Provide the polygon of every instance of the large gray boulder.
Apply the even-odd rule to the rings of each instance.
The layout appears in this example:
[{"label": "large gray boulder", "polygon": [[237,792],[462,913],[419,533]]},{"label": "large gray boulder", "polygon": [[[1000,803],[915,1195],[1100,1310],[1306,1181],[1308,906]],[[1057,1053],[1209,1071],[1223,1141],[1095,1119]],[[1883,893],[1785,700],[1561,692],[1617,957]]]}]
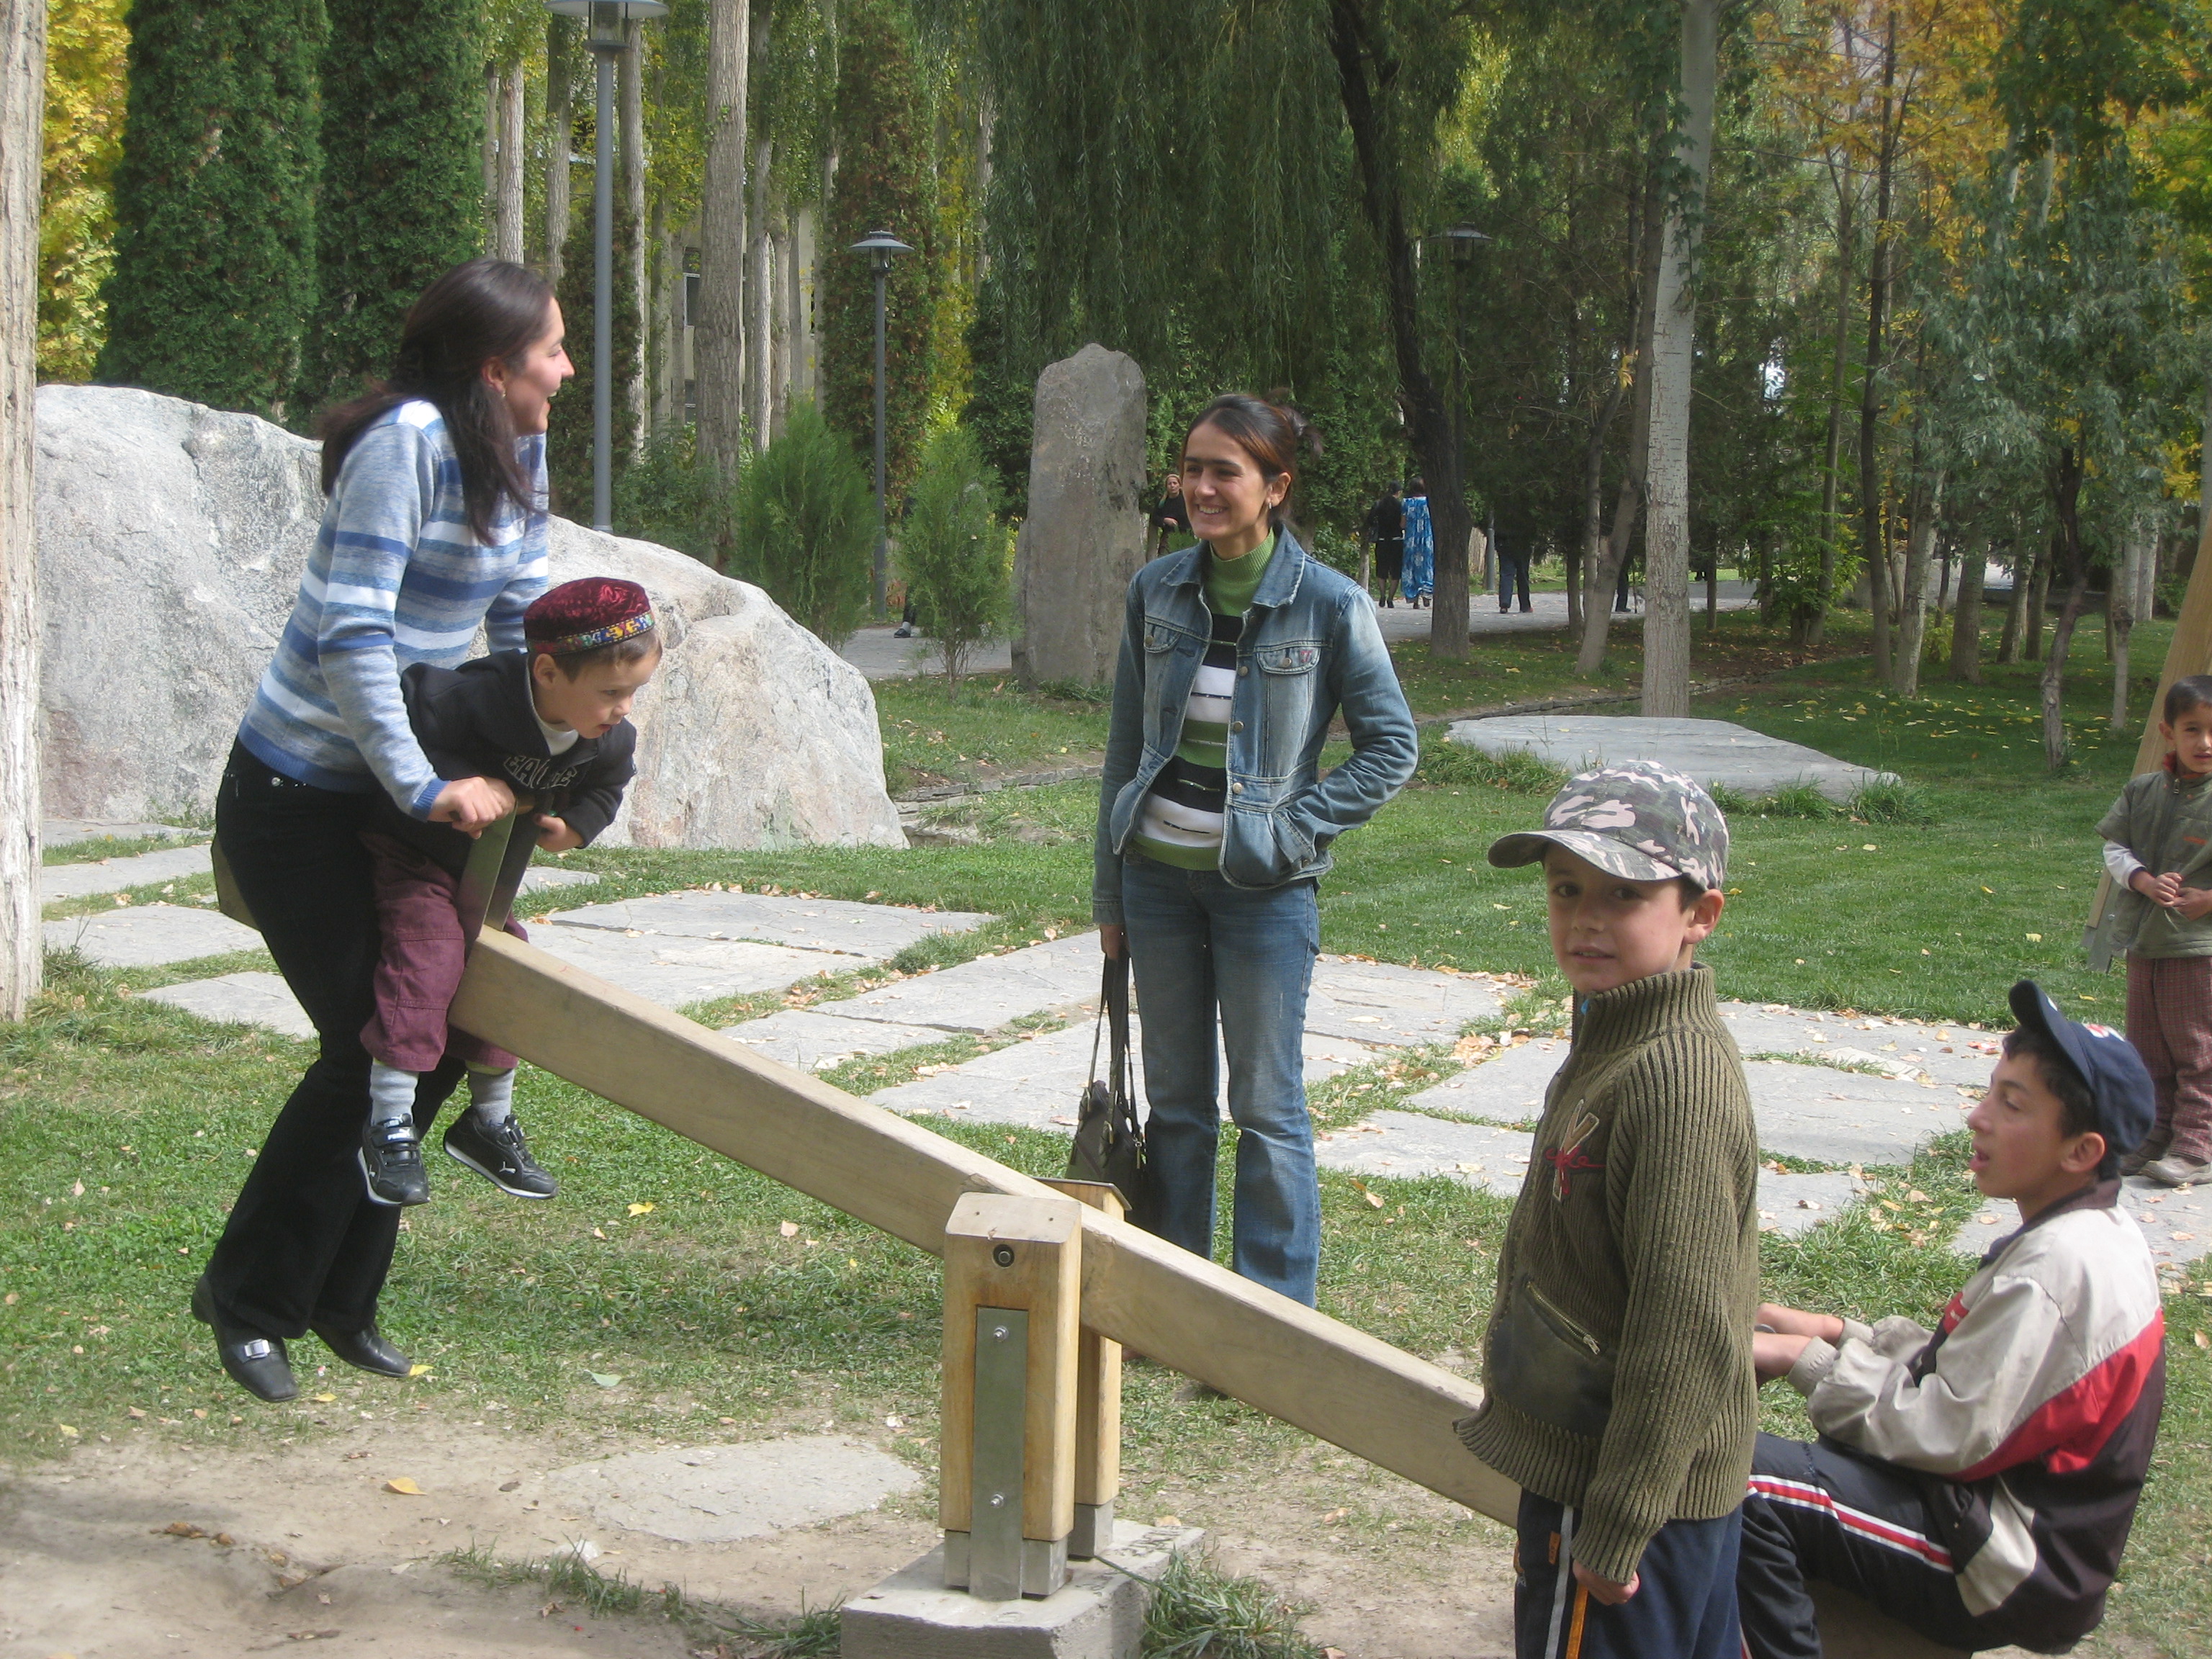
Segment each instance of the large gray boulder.
[{"label": "large gray boulder", "polygon": [[1144,561],[1146,535],[1143,496],[1146,404],[1143,374],[1132,357],[1092,344],[1043,370],[1037,381],[1028,510],[1018,538],[1015,568],[1018,637],[1012,650],[1014,671],[1030,684],[1064,679],[1094,685],[1110,682],[1115,673],[1127,582]]},{"label": "large gray boulder", "polygon": [[[317,446],[261,420],[126,388],[49,386],[38,391],[36,484],[43,634],[42,741],[46,809],[52,816],[107,822],[210,811],[230,740],[289,616],[323,509]],[[866,678],[750,585],[725,578],[678,552],[553,520],[550,541],[553,580],[599,573],[635,580],[652,593],[667,641],[663,668],[638,702],[639,775],[605,844],[735,848],[797,844],[903,845],[896,810],[885,792],[875,705]]]}]

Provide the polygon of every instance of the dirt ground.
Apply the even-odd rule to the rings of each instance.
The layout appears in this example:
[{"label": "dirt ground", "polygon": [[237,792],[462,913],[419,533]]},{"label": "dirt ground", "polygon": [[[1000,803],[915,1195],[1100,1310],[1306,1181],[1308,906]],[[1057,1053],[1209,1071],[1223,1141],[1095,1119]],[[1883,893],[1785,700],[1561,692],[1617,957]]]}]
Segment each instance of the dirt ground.
[{"label": "dirt ground", "polygon": [[[218,1659],[326,1645],[332,1653],[405,1651],[409,1659],[486,1659],[584,1654],[631,1659],[678,1659],[695,1650],[659,1616],[592,1619],[584,1608],[552,1603],[542,1585],[486,1588],[449,1570],[439,1558],[476,1543],[506,1559],[549,1554],[586,1538],[599,1546],[599,1569],[650,1585],[673,1581],[693,1597],[779,1617],[862,1591],[933,1547],[936,1538],[924,1504],[903,1498],[878,1511],[728,1544],[684,1545],[610,1526],[547,1493],[549,1472],[639,1446],[600,1437],[528,1435],[410,1413],[357,1422],[305,1443],[252,1447],[191,1447],[143,1425],[108,1443],[88,1443],[58,1461],[0,1474],[0,1659]],[[1503,1548],[1411,1542],[1405,1560],[1311,1540],[1313,1528],[1271,1514],[1264,1491],[1226,1516],[1209,1501],[1220,1562],[1316,1606],[1305,1629],[1353,1659],[1490,1659],[1510,1653],[1510,1570]],[[385,1483],[404,1476],[422,1495],[392,1494]]]}]

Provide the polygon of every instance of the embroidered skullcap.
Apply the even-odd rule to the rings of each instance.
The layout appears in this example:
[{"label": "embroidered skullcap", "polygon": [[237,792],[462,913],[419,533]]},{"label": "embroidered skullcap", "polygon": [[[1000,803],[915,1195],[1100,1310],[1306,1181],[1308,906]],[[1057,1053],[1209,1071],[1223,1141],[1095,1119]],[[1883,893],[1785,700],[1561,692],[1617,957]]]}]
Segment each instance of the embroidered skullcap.
[{"label": "embroidered skullcap", "polygon": [[525,611],[524,629],[530,651],[559,657],[595,651],[653,631],[657,627],[647,592],[635,582],[610,577],[587,577],[560,584],[533,601]]}]

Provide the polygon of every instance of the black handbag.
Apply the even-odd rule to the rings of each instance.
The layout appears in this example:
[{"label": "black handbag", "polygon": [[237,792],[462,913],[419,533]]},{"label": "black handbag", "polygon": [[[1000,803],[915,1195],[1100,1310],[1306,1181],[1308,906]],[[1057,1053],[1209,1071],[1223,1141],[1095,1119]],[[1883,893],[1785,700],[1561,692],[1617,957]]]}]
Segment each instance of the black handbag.
[{"label": "black handbag", "polygon": [[[1150,1211],[1144,1134],[1137,1116],[1132,1092],[1129,1048],[1129,963],[1126,954],[1104,960],[1099,1014],[1095,1026],[1091,1077],[1079,1100],[1078,1126],[1066,1174],[1070,1180],[1111,1184],[1118,1189],[1127,1206],[1128,1220],[1146,1226]],[[1107,1079],[1097,1077],[1100,1032],[1108,1036],[1109,1064]]]}]

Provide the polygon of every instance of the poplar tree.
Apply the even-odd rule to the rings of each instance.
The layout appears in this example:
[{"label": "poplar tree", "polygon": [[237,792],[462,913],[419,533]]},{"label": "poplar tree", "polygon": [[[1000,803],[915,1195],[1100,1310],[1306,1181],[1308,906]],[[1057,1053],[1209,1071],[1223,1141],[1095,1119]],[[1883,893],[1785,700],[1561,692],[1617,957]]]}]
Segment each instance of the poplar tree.
[{"label": "poplar tree", "polygon": [[[563,274],[556,296],[563,314],[567,352],[577,371],[551,403],[547,456],[554,513],[589,524],[592,504],[593,385],[595,374],[593,215],[587,211],[576,215],[563,256]],[[636,448],[637,421],[631,392],[635,378],[641,323],[635,287],[619,277],[627,270],[639,228],[627,207],[617,201],[611,236],[615,280],[611,288],[612,350],[616,370],[611,419],[611,481],[617,488]]]},{"label": "poplar tree", "polygon": [[834,122],[839,141],[837,172],[820,259],[823,324],[822,356],[825,412],[830,425],[866,457],[873,444],[873,277],[867,257],[846,251],[873,230],[887,229],[916,252],[895,257],[886,289],[886,433],[888,489],[894,497],[902,493],[916,462],[929,400],[936,281],[928,138],[921,115],[922,89],[912,44],[900,14],[888,0],[861,0],[842,15]]},{"label": "poplar tree", "polygon": [[483,138],[481,18],[475,9],[425,0],[326,0],[331,31],[322,58],[324,129],[318,258],[319,288],[301,383],[302,412],[359,394],[365,382],[389,373],[404,314],[422,289],[443,271],[480,251],[483,228],[478,157]]},{"label": "poplar tree", "polygon": [[213,8],[182,0],[137,0],[130,17],[127,126],[115,179],[116,263],[105,289],[109,331],[97,366],[100,379],[281,419],[298,377],[301,331],[314,294],[315,191],[319,168],[318,82],[325,24],[323,0],[237,0]]}]

